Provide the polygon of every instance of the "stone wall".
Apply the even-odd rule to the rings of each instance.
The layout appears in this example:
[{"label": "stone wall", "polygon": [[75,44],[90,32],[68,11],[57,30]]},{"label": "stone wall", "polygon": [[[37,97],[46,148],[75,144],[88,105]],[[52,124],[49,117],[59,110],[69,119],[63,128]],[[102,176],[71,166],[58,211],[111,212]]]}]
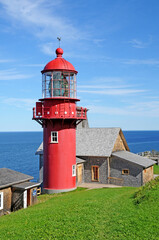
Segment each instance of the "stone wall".
[{"label": "stone wall", "polygon": [[0,192],[3,192],[3,208],[4,209],[0,210],[0,216],[8,212],[6,211],[9,211],[10,213],[11,209],[11,202],[12,194],[10,186],[9,188],[1,189],[0,188]]},{"label": "stone wall", "polygon": [[99,181],[97,182],[104,184],[106,184],[108,180],[107,179],[108,176],[107,175],[108,171],[107,160],[106,158],[92,157],[89,157],[85,158],[86,162],[84,164],[84,182],[88,183],[95,182],[93,181],[92,180],[92,166],[99,166]]},{"label": "stone wall", "polygon": [[153,171],[153,166],[152,166],[148,168],[143,170],[143,184],[144,184],[153,179],[154,178]]},{"label": "stone wall", "polygon": [[[137,187],[141,186],[143,182],[142,178],[142,174],[143,168],[135,164],[129,162],[123,159],[122,159],[115,157],[111,157],[110,160],[110,177],[112,177],[122,179],[122,184],[118,184],[120,185],[127,186]],[[128,175],[121,174],[123,169],[128,169],[129,173]],[[119,182],[121,182],[120,179]],[[110,183],[112,183],[111,181]]]}]

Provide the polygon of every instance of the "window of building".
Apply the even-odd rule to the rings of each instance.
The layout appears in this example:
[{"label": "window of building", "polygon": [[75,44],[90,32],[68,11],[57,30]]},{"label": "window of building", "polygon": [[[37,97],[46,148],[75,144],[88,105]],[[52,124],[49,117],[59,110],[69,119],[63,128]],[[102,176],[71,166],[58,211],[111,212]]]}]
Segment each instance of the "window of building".
[{"label": "window of building", "polygon": [[0,210],[3,209],[3,192],[0,192]]},{"label": "window of building", "polygon": [[72,176],[76,176],[76,165],[72,165]]},{"label": "window of building", "polygon": [[99,181],[99,166],[92,166],[92,181]]},{"label": "window of building", "polygon": [[51,134],[51,143],[58,143],[58,132],[54,131],[52,131]]},{"label": "window of building", "polygon": [[129,169],[122,169],[122,175],[129,175]]}]

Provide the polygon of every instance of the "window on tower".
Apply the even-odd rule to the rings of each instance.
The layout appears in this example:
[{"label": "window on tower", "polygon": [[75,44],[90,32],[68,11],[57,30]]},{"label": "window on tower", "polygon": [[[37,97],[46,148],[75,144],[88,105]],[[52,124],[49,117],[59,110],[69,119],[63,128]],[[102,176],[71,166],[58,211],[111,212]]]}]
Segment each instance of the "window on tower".
[{"label": "window on tower", "polygon": [[72,176],[76,176],[76,165],[72,165]]},{"label": "window on tower", "polygon": [[51,134],[51,143],[58,143],[58,132],[56,131],[52,131]]}]

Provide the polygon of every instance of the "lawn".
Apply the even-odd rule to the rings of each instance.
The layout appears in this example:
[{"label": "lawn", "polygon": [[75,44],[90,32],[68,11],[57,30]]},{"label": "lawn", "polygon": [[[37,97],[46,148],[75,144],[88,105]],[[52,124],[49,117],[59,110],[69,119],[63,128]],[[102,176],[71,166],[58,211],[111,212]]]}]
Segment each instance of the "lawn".
[{"label": "lawn", "polygon": [[154,174],[159,174],[159,165],[154,165]]},{"label": "lawn", "polygon": [[[33,206],[26,209],[20,210],[10,215],[4,216],[0,218],[0,239],[18,239],[23,240],[28,239],[58,239],[62,240],[77,239],[112,239],[139,240],[141,239],[146,240],[150,239],[155,240],[159,239],[159,184],[157,183],[143,190],[142,189],[126,187],[113,189],[78,190],[70,193],[50,195],[41,195],[39,198],[39,204]],[[138,191],[138,194],[134,194]]]}]

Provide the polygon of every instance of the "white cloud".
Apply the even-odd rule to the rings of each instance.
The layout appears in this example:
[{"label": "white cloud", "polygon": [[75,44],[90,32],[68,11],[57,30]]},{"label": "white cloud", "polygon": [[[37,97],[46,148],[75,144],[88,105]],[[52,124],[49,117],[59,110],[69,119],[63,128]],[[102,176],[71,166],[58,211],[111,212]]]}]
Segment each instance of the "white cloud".
[{"label": "white cloud", "polygon": [[54,48],[54,44],[51,42],[47,42],[49,43],[46,43],[40,46],[42,52],[48,55],[53,56],[54,56],[55,52]]},{"label": "white cloud", "polygon": [[90,111],[88,112],[91,114],[103,114],[121,116],[127,116],[146,117],[150,118],[159,117],[159,101],[151,101],[149,102],[140,102],[132,104],[127,106],[115,107],[111,107],[92,105],[87,105],[87,107]]},{"label": "white cloud", "polygon": [[118,83],[118,84],[123,82],[125,80],[123,78],[117,77],[95,77],[92,81],[92,82],[105,83]]},{"label": "white cloud", "polygon": [[105,85],[100,84],[96,85],[80,85],[79,84],[78,89],[114,89],[129,88],[134,86],[132,85],[120,85],[116,86],[110,85]]},{"label": "white cloud", "polygon": [[80,90],[77,92],[84,93],[96,94],[111,95],[123,95],[134,94],[144,92],[146,92],[146,90],[129,89],[128,89],[113,89],[109,90]]},{"label": "white cloud", "polygon": [[129,43],[133,46],[131,47],[138,48],[145,48],[151,44],[152,42],[152,36],[149,36],[147,41],[142,41],[138,39],[135,38],[129,41]]},{"label": "white cloud", "polygon": [[16,80],[27,79],[32,77],[32,75],[23,74],[19,72],[15,69],[8,69],[6,70],[0,70],[0,81],[2,80],[6,81],[4,80]]},{"label": "white cloud", "polygon": [[148,45],[147,44],[141,41],[136,39],[132,39],[132,40],[128,42],[132,44],[132,47],[137,48],[144,48]]},{"label": "white cloud", "polygon": [[4,63],[13,62],[15,60],[9,59],[0,59],[0,63]]},{"label": "white cloud", "polygon": [[93,43],[94,43],[99,47],[103,46],[103,44],[101,43],[103,43],[107,40],[105,39],[93,39]]},{"label": "white cloud", "polygon": [[62,1],[56,0],[57,1],[39,0],[22,0],[24,1],[18,0],[13,0],[12,3],[8,0],[0,0],[1,5],[2,3],[3,9],[11,18],[11,20],[18,21],[19,25],[18,26],[22,25],[28,27],[28,29],[33,31],[32,32],[37,36],[41,38],[46,38],[55,39],[55,36],[61,36],[66,39],[73,40],[81,39],[86,37],[86,35],[87,34],[73,26],[72,22],[66,17],[59,15],[60,11],[60,9],[62,6]]},{"label": "white cloud", "polygon": [[130,59],[126,60],[123,60],[123,63],[127,64],[138,65],[159,65],[159,60],[157,59]]},{"label": "white cloud", "polygon": [[127,78],[113,77],[97,77],[99,78],[94,77],[92,81],[91,79],[91,84],[83,85],[78,85],[78,92],[81,93],[85,93],[99,95],[97,94],[104,95],[123,95],[134,94],[146,92],[149,90],[139,88],[139,85],[135,84],[134,85],[126,84]]},{"label": "white cloud", "polygon": [[25,108],[30,111],[33,107],[35,105],[36,99],[22,98],[5,98],[7,99],[2,99],[1,102],[3,102],[5,104],[19,108]]},{"label": "white cloud", "polygon": [[21,64],[18,66],[29,67],[44,67],[45,66],[44,62],[43,64]]}]

